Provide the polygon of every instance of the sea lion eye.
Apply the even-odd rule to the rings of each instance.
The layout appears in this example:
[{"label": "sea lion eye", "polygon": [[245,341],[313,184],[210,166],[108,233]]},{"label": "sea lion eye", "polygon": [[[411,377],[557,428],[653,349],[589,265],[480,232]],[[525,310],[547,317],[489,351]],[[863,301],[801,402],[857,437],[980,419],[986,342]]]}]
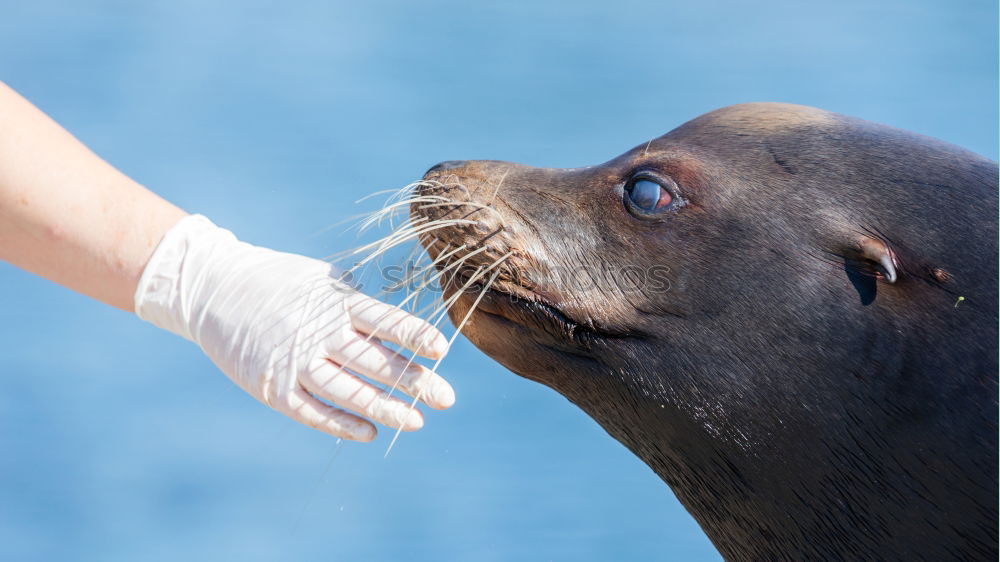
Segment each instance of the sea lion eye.
[{"label": "sea lion eye", "polygon": [[683,203],[677,196],[672,182],[661,180],[657,177],[650,177],[644,173],[633,178],[624,186],[626,207],[633,214],[641,218],[650,218],[655,215],[659,216],[660,212],[673,209]]},{"label": "sea lion eye", "polygon": [[640,208],[646,210],[652,210],[669,205],[672,199],[672,195],[659,184],[653,181],[645,179],[640,179],[627,188],[631,201]]}]

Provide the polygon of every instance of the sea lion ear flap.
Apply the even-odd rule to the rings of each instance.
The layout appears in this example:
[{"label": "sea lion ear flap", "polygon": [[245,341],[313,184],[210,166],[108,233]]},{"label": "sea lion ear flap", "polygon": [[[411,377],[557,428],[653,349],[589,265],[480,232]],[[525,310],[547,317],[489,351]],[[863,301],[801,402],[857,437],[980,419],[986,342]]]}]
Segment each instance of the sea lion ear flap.
[{"label": "sea lion ear flap", "polygon": [[861,257],[878,265],[881,274],[888,283],[895,283],[898,277],[896,261],[895,256],[890,247],[882,240],[872,237],[864,236],[858,242],[858,248]]}]

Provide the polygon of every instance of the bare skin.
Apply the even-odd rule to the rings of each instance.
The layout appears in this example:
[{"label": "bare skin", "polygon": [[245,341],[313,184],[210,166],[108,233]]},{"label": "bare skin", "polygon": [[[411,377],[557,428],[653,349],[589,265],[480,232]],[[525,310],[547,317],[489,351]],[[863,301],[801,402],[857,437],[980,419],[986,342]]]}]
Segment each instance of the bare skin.
[{"label": "bare skin", "polygon": [[115,307],[134,313],[133,295],[144,267],[160,239],[186,213],[117,170],[95,154],[45,114],[5,84],[0,83],[0,173],[0,259]]}]

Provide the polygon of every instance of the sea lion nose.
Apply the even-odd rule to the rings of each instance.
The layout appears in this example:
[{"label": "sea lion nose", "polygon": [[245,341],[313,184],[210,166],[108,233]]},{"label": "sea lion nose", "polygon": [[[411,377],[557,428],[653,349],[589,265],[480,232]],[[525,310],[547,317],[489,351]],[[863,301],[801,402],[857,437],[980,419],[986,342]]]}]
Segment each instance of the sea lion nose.
[{"label": "sea lion nose", "polygon": [[453,160],[449,161],[444,161],[437,164],[432,167],[425,173],[425,177],[431,173],[445,171],[454,169],[462,167],[466,164],[466,161]]}]

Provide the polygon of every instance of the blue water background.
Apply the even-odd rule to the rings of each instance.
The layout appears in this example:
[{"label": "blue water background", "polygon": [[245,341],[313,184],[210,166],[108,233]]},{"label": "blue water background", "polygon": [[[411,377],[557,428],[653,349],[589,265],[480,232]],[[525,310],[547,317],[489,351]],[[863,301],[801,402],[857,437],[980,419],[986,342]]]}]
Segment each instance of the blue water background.
[{"label": "blue water background", "polygon": [[[997,147],[997,15],[995,2],[913,0],[810,2],[800,0],[663,2],[435,1],[301,2],[180,0],[158,2],[14,1],[0,1],[0,78],[19,90],[113,164],[189,211],[202,213],[251,242],[319,257],[352,245],[338,231],[316,232],[354,213],[357,194],[405,185],[441,159],[490,158],[566,168],[602,162],[711,109],[746,101],[784,101],[812,105],[932,135],[995,158]],[[0,263],[0,560],[714,560],[719,557],[698,527],[654,474],[559,394],[510,374],[463,340],[441,369],[457,389],[458,403],[449,413],[429,412],[425,430],[404,436],[386,460],[387,430],[374,445],[346,445],[335,458],[333,440],[273,413],[235,388],[193,345],[117,311]]]}]

